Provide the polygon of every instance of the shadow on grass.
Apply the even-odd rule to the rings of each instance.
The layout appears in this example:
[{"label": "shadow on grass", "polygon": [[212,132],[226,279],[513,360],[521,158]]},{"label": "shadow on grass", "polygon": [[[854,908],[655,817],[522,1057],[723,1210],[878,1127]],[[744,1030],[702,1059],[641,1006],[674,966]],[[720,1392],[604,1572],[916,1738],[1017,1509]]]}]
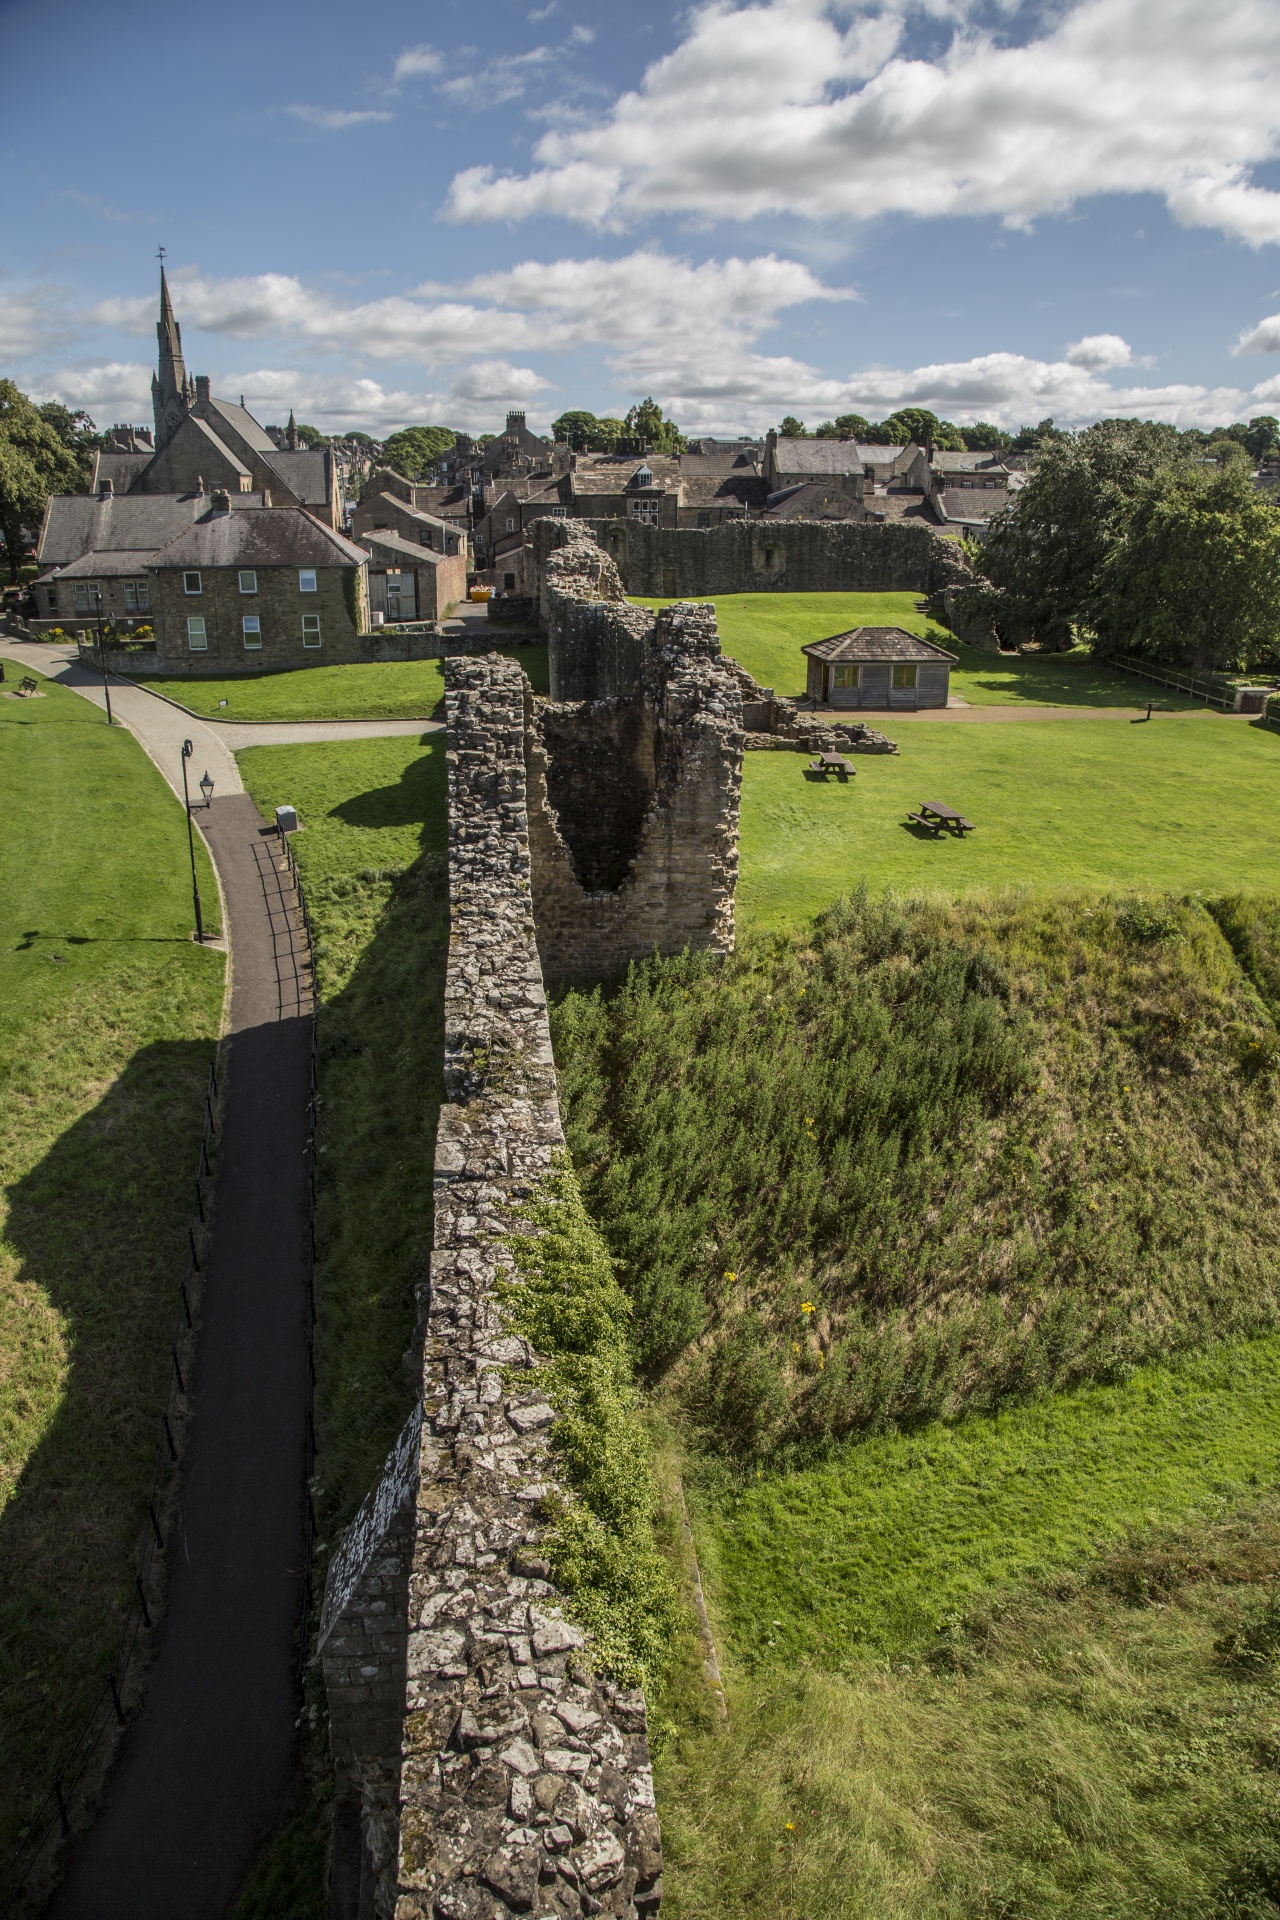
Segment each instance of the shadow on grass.
[{"label": "shadow on grass", "polygon": [[211,1045],[206,1041],[153,1043],[139,1051],[94,1107],[66,1130],[37,1165],[9,1189],[5,1240],[19,1258],[15,1276],[0,1298],[2,1347],[17,1357],[11,1449],[30,1448],[0,1521],[0,1856],[6,1857],[35,1811],[107,1676],[131,1592],[137,1546],[150,1484],[170,1357]]},{"label": "shadow on grass", "polygon": [[[361,828],[380,828],[420,824],[432,818],[439,800],[440,776],[433,756],[429,754],[408,764],[396,785],[370,789],[330,808],[331,815],[348,825]],[[432,843],[443,845],[443,840],[433,836]]]}]

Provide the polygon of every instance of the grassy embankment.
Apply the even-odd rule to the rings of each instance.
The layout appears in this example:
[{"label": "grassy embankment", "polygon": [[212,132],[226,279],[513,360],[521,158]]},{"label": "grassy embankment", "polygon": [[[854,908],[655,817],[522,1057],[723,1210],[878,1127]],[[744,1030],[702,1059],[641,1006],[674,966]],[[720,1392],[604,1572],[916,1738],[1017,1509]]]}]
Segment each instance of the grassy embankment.
[{"label": "grassy embankment", "polygon": [[[418,661],[322,666],[275,673],[210,679],[175,676],[150,679],[141,683],[200,715],[229,720],[286,722],[331,719],[377,719],[428,718],[436,716],[444,695],[443,663],[439,658]],[[497,649],[520,661],[536,692],[547,692],[547,657],[545,644]]]},{"label": "grassy embankment", "polygon": [[1265,1595],[1280,1570],[1273,1370],[1280,1349],[1273,1076],[1280,1041],[1267,1008],[1280,949],[1274,908],[1240,900],[1217,908],[1250,980],[1209,911],[1194,902],[1022,897],[981,903],[847,904],[812,933],[754,941],[721,970],[683,961],[640,970],[613,999],[569,994],[556,1015],[571,1140],[588,1199],[621,1261],[660,1403],[686,1437],[695,1522],[728,1672],[733,1731],[714,1738],[686,1666],[668,1698],[660,1790],[668,1850],[667,1902],[677,1915],[1186,1914],[1262,1913],[1277,1882],[1274,1653],[1280,1622]]},{"label": "grassy embankment", "polygon": [[[909,593],[768,593],[713,596],[723,650],[737,659],[761,683],[790,698],[804,695],[806,661],[799,647],[858,626],[892,625],[934,640],[960,657],[951,677],[952,694],[974,706],[1038,704],[1137,708],[1153,695],[1162,708],[1182,709],[1197,704],[1095,662],[1087,648],[1064,654],[990,655],[965,647],[925,614],[916,612],[917,594]],[[674,603],[650,599],[636,602],[654,608]]]},{"label": "grassy embankment", "polygon": [[[129,1595],[162,1404],[207,1074],[221,1020],[223,955],[193,947],[188,850],[181,808],[134,740],[78,696],[49,683],[38,701],[0,700],[0,1490],[0,1848],[9,1852],[106,1676]],[[206,920],[217,924],[217,891],[202,847],[199,872]]]}]

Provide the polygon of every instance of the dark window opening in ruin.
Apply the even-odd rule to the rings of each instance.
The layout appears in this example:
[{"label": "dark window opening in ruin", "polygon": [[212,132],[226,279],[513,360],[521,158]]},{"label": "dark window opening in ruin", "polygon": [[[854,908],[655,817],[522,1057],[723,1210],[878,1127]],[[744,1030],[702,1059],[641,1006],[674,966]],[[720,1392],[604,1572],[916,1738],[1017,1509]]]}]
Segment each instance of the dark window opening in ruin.
[{"label": "dark window opening in ruin", "polygon": [[547,793],[577,881],[587,892],[615,892],[625,883],[638,850],[643,823],[655,790],[653,720],[644,700],[592,702],[543,715],[542,734],[547,756]]},{"label": "dark window opening in ruin", "polygon": [[764,555],[764,562],[766,570],[776,570],[780,564],[780,549],[770,546],[765,548]]},{"label": "dark window opening in ruin", "polygon": [[504,590],[509,592],[514,590],[516,583],[516,577],[514,573],[508,572],[503,575],[503,586]]}]

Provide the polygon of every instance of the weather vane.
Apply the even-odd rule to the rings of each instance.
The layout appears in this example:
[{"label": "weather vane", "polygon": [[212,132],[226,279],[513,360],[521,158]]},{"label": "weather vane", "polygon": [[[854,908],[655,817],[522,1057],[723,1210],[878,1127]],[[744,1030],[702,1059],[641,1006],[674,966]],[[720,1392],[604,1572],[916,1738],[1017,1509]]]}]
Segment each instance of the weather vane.
[{"label": "weather vane", "polygon": [[167,254],[167,249],[163,246],[158,246],[156,257],[160,260],[162,264]]}]

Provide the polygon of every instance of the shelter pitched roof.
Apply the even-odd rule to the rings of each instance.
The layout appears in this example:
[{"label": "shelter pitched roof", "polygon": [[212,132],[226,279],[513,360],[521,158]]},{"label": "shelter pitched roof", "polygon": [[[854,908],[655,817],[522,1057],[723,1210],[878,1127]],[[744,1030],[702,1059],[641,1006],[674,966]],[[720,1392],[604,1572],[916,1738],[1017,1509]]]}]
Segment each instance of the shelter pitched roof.
[{"label": "shelter pitched roof", "polygon": [[157,568],[186,568],[230,566],[280,567],[317,567],[364,564],[367,552],[296,506],[210,512],[156,554],[150,564]]},{"label": "shelter pitched roof", "polygon": [[932,642],[895,627],[861,627],[800,647],[805,655],[825,661],[858,662],[948,662],[955,665],[958,657]]}]

